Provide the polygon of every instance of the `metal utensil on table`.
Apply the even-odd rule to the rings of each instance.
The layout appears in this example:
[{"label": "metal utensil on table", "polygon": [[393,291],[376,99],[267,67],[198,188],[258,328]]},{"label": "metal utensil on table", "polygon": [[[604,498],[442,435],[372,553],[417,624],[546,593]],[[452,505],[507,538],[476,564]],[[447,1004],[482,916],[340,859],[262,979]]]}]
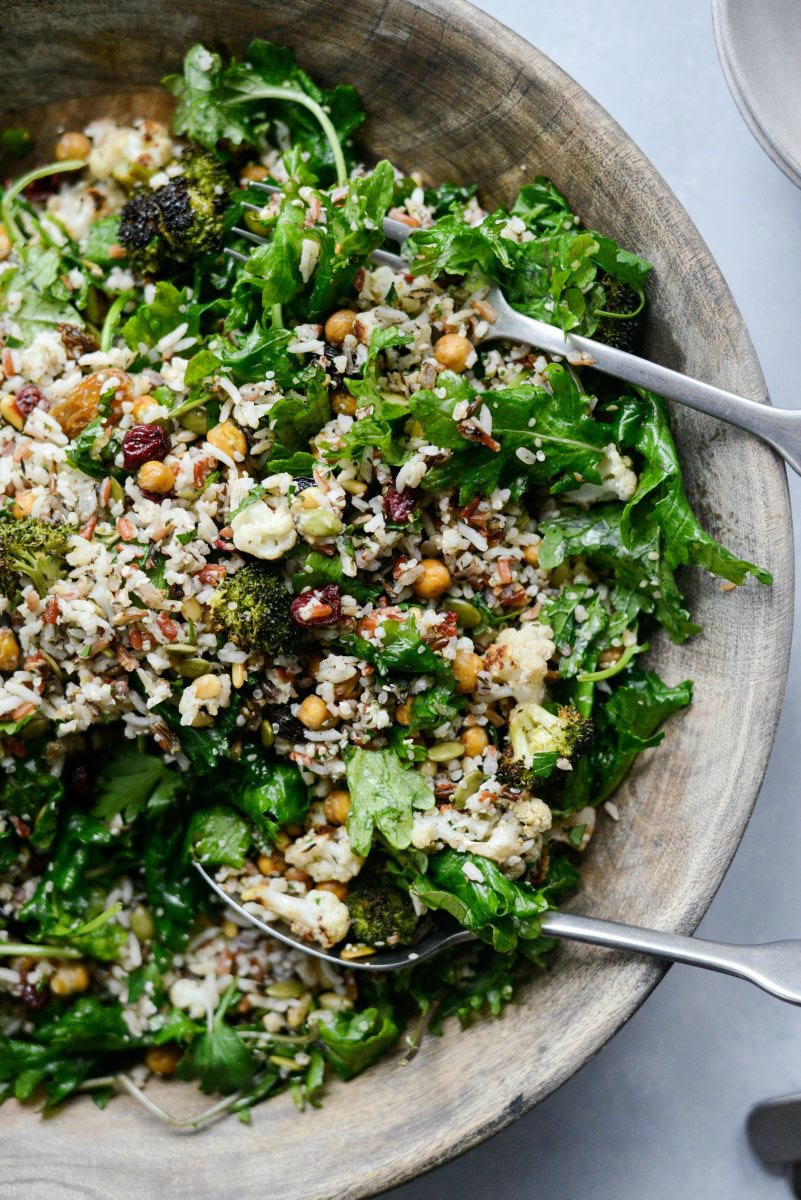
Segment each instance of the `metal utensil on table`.
[{"label": "metal utensil on table", "polygon": [[[794,1004],[801,1004],[801,940],[745,945],[720,943],[563,912],[549,912],[543,917],[541,929],[545,936],[587,943],[651,956],[717,971],[745,979],[778,998]],[[279,922],[269,922],[231,897],[202,865],[195,863],[196,867],[207,883],[223,901],[245,919],[271,936],[307,954],[338,966],[371,972],[399,970],[429,958],[448,948],[474,939],[475,935],[453,924],[438,926],[412,946],[381,949],[365,958],[346,958],[337,950],[326,951],[301,940]]]},{"label": "metal utensil on table", "polygon": [[751,1148],[760,1160],[770,1168],[784,1168],[787,1172],[793,1195],[801,1199],[801,1095],[796,1094],[772,1099],[754,1106],[748,1115],[746,1127]]},{"label": "metal utensil on table", "polygon": [[[546,352],[571,359],[628,383],[649,389],[666,398],[719,419],[754,435],[775,449],[793,470],[801,475],[801,412],[780,409],[742,397],[673,370],[583,336],[563,333],[559,328],[519,313],[510,306],[500,288],[492,287],[486,298],[499,315],[477,341],[481,343],[501,339],[530,345]],[[413,231],[402,222],[386,217],[382,228],[388,239],[402,244]],[[373,261],[400,270],[408,268],[408,261],[380,248],[371,255]],[[256,244],[265,244],[265,239],[245,228],[237,227],[232,232]],[[280,188],[258,182],[251,186],[270,194],[280,194]],[[226,253],[240,261],[247,261],[247,256],[228,247]],[[246,203],[243,207],[255,212],[261,211],[257,205]]]}]

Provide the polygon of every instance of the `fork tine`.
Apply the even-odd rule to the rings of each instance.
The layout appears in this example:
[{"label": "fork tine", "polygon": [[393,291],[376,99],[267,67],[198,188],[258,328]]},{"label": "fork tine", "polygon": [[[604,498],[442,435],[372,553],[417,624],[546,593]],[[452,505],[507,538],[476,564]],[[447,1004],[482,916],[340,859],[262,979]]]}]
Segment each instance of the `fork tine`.
[{"label": "fork tine", "polygon": [[262,212],[264,206],[260,206],[253,204],[249,202],[242,202],[242,207],[246,210],[258,213]]},{"label": "fork tine", "polygon": [[256,244],[261,245],[266,245],[268,240],[242,227],[236,226],[230,231]]},{"label": "fork tine", "polygon": [[236,261],[244,263],[248,261],[248,256],[228,247],[224,247],[224,253]]},{"label": "fork tine", "polygon": [[277,186],[258,181],[251,181],[249,185],[255,189],[263,191],[273,195],[281,193],[281,188]]}]

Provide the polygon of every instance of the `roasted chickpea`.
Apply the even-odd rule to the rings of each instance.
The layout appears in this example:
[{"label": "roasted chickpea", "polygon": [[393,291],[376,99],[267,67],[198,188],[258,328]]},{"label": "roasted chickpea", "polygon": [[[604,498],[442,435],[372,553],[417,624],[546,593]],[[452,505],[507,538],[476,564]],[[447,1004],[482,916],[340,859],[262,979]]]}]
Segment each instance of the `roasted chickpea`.
[{"label": "roasted chickpea", "polygon": [[274,849],[269,855],[261,854],[257,861],[258,868],[262,875],[266,876],[283,873],[286,869],[286,863],[282,854]]},{"label": "roasted chickpea", "polygon": [[85,965],[81,963],[69,963],[65,962],[60,965],[50,979],[50,988],[52,993],[60,997],[67,997],[87,990],[90,983],[89,973]]},{"label": "roasted chickpea", "polygon": [[354,332],[354,324],[358,315],[352,310],[346,308],[335,312],[326,320],[324,330],[327,341],[334,345],[340,345],[346,337]]},{"label": "roasted chickpea", "polygon": [[11,240],[5,227],[5,225],[0,224],[0,260],[4,260],[10,255],[12,248]]},{"label": "roasted chickpea", "polygon": [[9,673],[16,670],[20,662],[20,648],[16,636],[10,628],[1,628],[0,633],[0,672]]},{"label": "roasted chickpea", "polygon": [[92,143],[83,133],[75,131],[67,131],[61,135],[56,144],[54,154],[55,160],[61,162],[74,159],[88,159],[92,149]]},{"label": "roasted chickpea", "polygon": [[435,599],[447,592],[451,585],[451,575],[445,564],[438,560],[426,559],[421,562],[422,570],[415,580],[413,586],[414,593],[421,599]]},{"label": "roasted chickpea", "polygon": [[168,1077],[174,1075],[182,1054],[181,1048],[173,1044],[166,1044],[158,1046],[150,1046],[145,1053],[145,1064],[151,1073],[164,1077]]},{"label": "roasted chickpea", "polygon": [[395,721],[400,725],[405,727],[409,725],[411,720],[411,715],[412,697],[410,696],[402,703],[397,705],[395,709]]},{"label": "roasted chickpea", "polygon": [[226,454],[233,458],[244,458],[247,452],[247,442],[244,434],[233,422],[225,421],[209,430],[206,436],[209,443]]},{"label": "roasted chickpea", "polygon": [[539,545],[528,545],[523,552],[523,558],[526,563],[531,566],[539,566]]},{"label": "roasted chickpea", "polygon": [[309,695],[300,704],[297,716],[300,721],[306,728],[316,731],[325,727],[331,719],[325,701],[317,695]]},{"label": "roasted chickpea", "polygon": [[331,892],[339,901],[344,901],[348,894],[349,890],[347,883],[336,881],[323,881],[315,884],[316,890]]},{"label": "roasted chickpea", "polygon": [[243,168],[240,178],[246,181],[261,181],[267,178],[269,174],[268,169],[263,165],[259,163],[250,163]]},{"label": "roasted chickpea", "polygon": [[479,726],[471,726],[464,730],[460,736],[460,740],[464,746],[465,754],[469,757],[474,757],[483,754],[488,745],[489,739],[484,729]]},{"label": "roasted chickpea", "polygon": [[332,411],[337,414],[341,414],[351,416],[355,415],[357,406],[355,397],[343,389],[334,393],[331,402]]},{"label": "roasted chickpea", "polygon": [[446,334],[437,341],[434,351],[436,360],[445,368],[458,373],[463,372],[466,368],[468,360],[473,352],[474,348],[471,342],[462,335],[454,334]]},{"label": "roasted chickpea", "polygon": [[349,792],[344,789],[335,789],[325,798],[323,806],[325,816],[328,823],[334,826],[345,825],[349,813],[351,801]]},{"label": "roasted chickpea", "polygon": [[457,684],[457,691],[462,694],[472,693],[476,690],[479,673],[483,666],[483,659],[472,651],[458,650],[454,658],[453,669]]},{"label": "roasted chickpea", "polygon": [[166,464],[156,460],[151,460],[144,463],[138,471],[137,480],[139,487],[145,491],[152,492],[160,495],[168,493],[174,487],[175,479],[173,472]]}]

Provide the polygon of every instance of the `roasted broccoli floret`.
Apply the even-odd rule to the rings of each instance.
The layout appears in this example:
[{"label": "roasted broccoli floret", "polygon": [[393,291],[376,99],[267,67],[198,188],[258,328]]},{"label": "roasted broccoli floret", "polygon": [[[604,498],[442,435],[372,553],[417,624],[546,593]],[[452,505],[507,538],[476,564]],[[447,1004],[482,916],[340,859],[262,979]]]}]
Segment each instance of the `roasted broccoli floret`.
[{"label": "roasted broccoli floret", "polygon": [[212,600],[212,609],[215,622],[231,642],[247,651],[274,654],[288,652],[293,646],[298,633],[290,617],[291,598],[280,575],[272,569],[260,563],[251,562],[221,581]]},{"label": "roasted broccoli floret", "polygon": [[566,760],[572,764],[586,749],[592,740],[594,732],[592,722],[571,706],[563,706],[555,715],[535,702],[516,707],[509,720],[509,742],[502,756],[498,776],[504,786],[514,789],[536,791],[539,784],[550,777],[558,766],[559,760]]},{"label": "roasted broccoli floret", "polygon": [[418,918],[410,897],[385,878],[371,877],[358,878],[345,901],[351,917],[350,940],[370,945],[408,945],[416,940],[418,932]]},{"label": "roasted broccoli floret", "polygon": [[601,279],[605,292],[605,298],[602,308],[605,313],[614,315],[602,315],[593,336],[599,341],[616,348],[632,353],[638,352],[643,330],[644,318],[642,296],[629,285],[605,274]]},{"label": "roasted broccoli floret", "polygon": [[126,249],[132,266],[142,275],[158,275],[175,263],[192,261],[196,256],[219,248],[224,232],[223,216],[233,184],[222,164],[212,155],[196,148],[185,152],[179,161],[183,172],[157,190],[142,189],[127,202],[122,211],[118,234],[120,242]]},{"label": "roasted broccoli floret", "polygon": [[56,526],[35,518],[28,517],[17,520],[0,520],[0,590],[12,590],[13,576],[22,577],[22,586],[30,582],[42,597],[64,573],[65,559],[70,549],[70,539],[75,530],[68,526]]}]

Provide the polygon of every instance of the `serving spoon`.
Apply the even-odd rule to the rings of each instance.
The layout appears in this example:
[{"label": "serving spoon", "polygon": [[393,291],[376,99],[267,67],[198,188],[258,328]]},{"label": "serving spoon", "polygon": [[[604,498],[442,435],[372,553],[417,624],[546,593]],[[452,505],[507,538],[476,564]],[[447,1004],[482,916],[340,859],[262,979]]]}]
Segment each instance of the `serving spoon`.
[{"label": "serving spoon", "polygon": [[[793,1004],[801,1004],[801,939],[749,945],[721,943],[564,912],[547,912],[541,920],[541,931],[544,936],[619,949],[700,967],[746,979],[773,996]],[[452,923],[442,923],[415,944],[378,950],[367,957],[350,958],[335,949],[323,950],[296,937],[282,922],[268,922],[230,896],[201,864],[195,863],[197,869],[211,889],[240,916],[270,936],[299,951],[338,967],[369,972],[391,972],[410,967],[458,944],[476,940],[476,935]]]},{"label": "serving spoon", "polygon": [[[498,315],[475,344],[502,339],[524,344],[564,358],[575,365],[588,366],[633,385],[645,388],[688,407],[719,419],[754,435],[775,449],[796,473],[801,474],[801,412],[773,408],[767,403],[747,399],[640,357],[577,334],[566,334],[559,328],[520,313],[511,307],[499,287],[493,285],[485,299]],[[403,222],[385,217],[382,230],[388,239],[403,244],[413,231]],[[409,269],[409,261],[379,248],[370,257],[377,264],[389,266],[396,271]],[[235,227],[232,232],[256,244],[265,244],[267,240],[243,227]],[[281,188],[255,181],[251,186],[272,195],[280,194]],[[247,262],[247,256],[227,247],[225,252],[238,261]],[[256,204],[244,203],[243,208],[257,213],[261,211]]]}]

